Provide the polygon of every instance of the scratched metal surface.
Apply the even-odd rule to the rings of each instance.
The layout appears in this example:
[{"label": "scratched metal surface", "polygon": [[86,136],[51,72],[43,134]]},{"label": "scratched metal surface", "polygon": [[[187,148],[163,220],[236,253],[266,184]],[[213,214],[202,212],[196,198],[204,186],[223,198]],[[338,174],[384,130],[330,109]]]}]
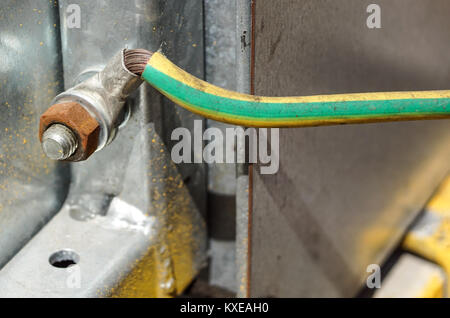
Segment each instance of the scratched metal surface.
[{"label": "scratched metal surface", "polygon": [[[448,171],[450,155],[450,123],[446,121],[396,123],[298,129],[284,129],[280,131],[280,171],[274,176],[257,174],[254,179],[253,200],[251,296],[279,296],[330,297],[355,295],[365,281],[367,265],[374,263],[382,263],[396,245],[405,230]],[[450,45],[448,31],[450,26],[448,1],[402,0],[394,1],[380,0],[376,2],[382,9],[382,30],[369,30],[366,26],[366,8],[372,1],[349,0],[333,1],[323,0],[256,1],[256,41],[255,84],[256,94],[281,96],[373,91],[448,89],[450,81]]]},{"label": "scratched metal surface", "polygon": [[44,156],[37,138],[39,116],[48,106],[53,97],[62,90],[63,85],[59,39],[58,7],[51,1],[15,1],[5,0],[0,3],[0,185],[0,268],[58,211],[65,197],[68,187],[68,166],[53,162]]}]

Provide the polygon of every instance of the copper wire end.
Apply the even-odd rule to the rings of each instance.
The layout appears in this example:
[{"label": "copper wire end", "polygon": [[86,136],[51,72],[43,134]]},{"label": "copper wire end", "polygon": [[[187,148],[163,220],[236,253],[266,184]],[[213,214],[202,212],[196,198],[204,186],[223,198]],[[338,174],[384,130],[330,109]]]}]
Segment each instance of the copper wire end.
[{"label": "copper wire end", "polygon": [[146,66],[148,61],[153,54],[152,52],[144,49],[126,49],[124,53],[124,63],[126,68],[131,72],[137,75],[141,76]]}]

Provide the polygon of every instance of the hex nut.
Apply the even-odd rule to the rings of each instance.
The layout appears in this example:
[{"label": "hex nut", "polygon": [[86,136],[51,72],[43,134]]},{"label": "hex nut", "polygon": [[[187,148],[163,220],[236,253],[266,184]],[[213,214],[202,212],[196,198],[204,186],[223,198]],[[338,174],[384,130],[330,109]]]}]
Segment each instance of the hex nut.
[{"label": "hex nut", "polygon": [[53,105],[44,112],[40,117],[39,136],[40,141],[42,144],[42,138],[46,129],[53,124],[62,124],[71,129],[78,139],[78,146],[74,154],[64,161],[79,161],[86,160],[90,155],[96,151],[99,139],[100,127],[96,119],[90,115],[86,109],[78,103],[74,102],[66,102]]}]

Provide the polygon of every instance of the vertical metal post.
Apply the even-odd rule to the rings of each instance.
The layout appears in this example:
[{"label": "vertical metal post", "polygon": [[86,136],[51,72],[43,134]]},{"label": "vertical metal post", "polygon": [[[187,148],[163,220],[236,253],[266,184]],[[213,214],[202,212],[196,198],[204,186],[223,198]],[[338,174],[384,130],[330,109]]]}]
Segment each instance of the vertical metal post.
[{"label": "vertical metal post", "polygon": [[[249,297],[249,274],[250,244],[251,244],[249,227],[250,223],[249,194],[249,175],[244,164],[237,165],[236,204],[236,244],[237,290],[237,297]],[[236,36],[238,42],[236,46],[236,56],[237,60],[236,67],[237,91],[244,93],[251,93],[251,70],[252,36],[252,0],[237,0],[236,5]],[[237,149],[237,152],[246,153],[245,147]],[[237,144],[245,145],[245,140]]]}]

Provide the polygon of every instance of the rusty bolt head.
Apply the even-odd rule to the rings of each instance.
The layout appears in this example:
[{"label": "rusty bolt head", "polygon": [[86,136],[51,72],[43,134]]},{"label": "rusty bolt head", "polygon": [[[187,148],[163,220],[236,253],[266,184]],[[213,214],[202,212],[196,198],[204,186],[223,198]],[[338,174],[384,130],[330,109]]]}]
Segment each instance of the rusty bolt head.
[{"label": "rusty bolt head", "polygon": [[64,160],[71,161],[79,161],[86,160],[97,149],[99,137],[100,127],[96,119],[90,115],[86,109],[76,102],[67,102],[65,103],[55,104],[49,108],[40,116],[39,138],[42,144],[44,132],[53,124],[61,124],[71,129],[76,136],[78,145],[76,150],[70,157]]}]

